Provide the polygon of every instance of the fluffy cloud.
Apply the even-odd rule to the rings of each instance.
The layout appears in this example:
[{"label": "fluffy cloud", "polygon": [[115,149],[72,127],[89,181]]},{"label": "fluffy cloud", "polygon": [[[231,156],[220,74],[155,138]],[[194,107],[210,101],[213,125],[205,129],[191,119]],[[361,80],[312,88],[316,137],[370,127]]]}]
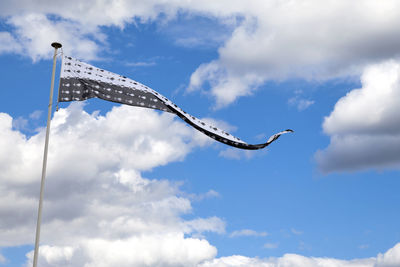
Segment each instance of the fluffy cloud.
[{"label": "fluffy cloud", "polygon": [[398,152],[400,148],[400,122],[398,114],[400,114],[400,64],[395,61],[388,61],[380,64],[376,64],[366,68],[361,78],[362,88],[352,90],[338,101],[330,115],[325,118],[323,125],[324,132],[332,137],[330,144],[325,150],[316,152],[316,160],[322,172],[345,171],[373,168],[400,168],[400,156]]},{"label": "fluffy cloud", "polygon": [[[67,246],[42,246],[40,252],[40,258],[41,266],[86,266],[90,267],[125,266],[195,266],[197,263],[209,258],[213,258],[216,253],[216,249],[209,245],[208,241],[192,238],[184,238],[182,234],[176,233],[167,233],[169,234],[140,236],[119,240],[93,239],[86,240],[75,247]],[[28,254],[29,261],[26,266],[31,266],[33,254],[32,252]]]},{"label": "fluffy cloud", "polygon": [[8,261],[7,260],[0,252],[0,264],[4,264]]},{"label": "fluffy cloud", "polygon": [[281,257],[274,257],[263,259],[257,258],[253,258],[237,255],[227,257],[217,258],[199,265],[202,267],[242,267],[246,266],[259,267],[322,267],[326,266],[335,267],[392,267],[399,266],[400,262],[400,243],[383,254],[378,254],[377,258],[372,258],[348,260],[342,260],[330,258],[308,257],[295,254],[286,254]]},{"label": "fluffy cloud", "polygon": [[[218,107],[227,105],[241,96],[249,95],[268,80],[279,80],[293,78],[320,80],[359,74],[364,66],[369,63],[396,57],[400,51],[400,23],[397,18],[400,14],[400,6],[396,0],[386,0],[384,4],[371,0],[361,2],[304,0],[300,1],[268,1],[256,0],[249,3],[241,1],[195,1],[175,0],[166,2],[161,0],[143,1],[82,1],[77,0],[60,3],[52,1],[16,1],[7,0],[0,3],[0,14],[14,28],[9,32],[2,32],[0,36],[0,52],[26,53],[35,60],[50,57],[49,43],[55,40],[64,42],[65,51],[83,59],[94,59],[107,45],[107,38],[100,27],[124,26],[136,22],[161,21],[165,23],[175,18],[180,13],[210,18],[223,25],[230,25],[233,30],[231,34],[218,41],[219,49],[219,57],[211,62],[202,64],[192,75],[189,90],[198,90],[208,83],[210,87],[209,91],[215,98]],[[175,34],[176,44],[183,38]],[[17,45],[8,46],[10,42]],[[200,38],[196,36],[196,44]]]},{"label": "fluffy cloud", "polygon": [[205,199],[213,198],[217,198],[220,197],[220,194],[214,190],[211,189],[205,193],[199,194],[189,194],[188,196],[191,200],[196,201],[201,201]]},{"label": "fluffy cloud", "polygon": [[291,78],[301,78],[311,80],[321,80],[359,74],[365,63],[393,57],[399,54],[399,23],[396,18],[400,12],[400,5],[394,1],[387,1],[384,5],[371,1],[352,3],[345,1],[264,1],[260,2],[256,1],[242,12],[246,19],[235,30],[232,35],[219,50],[219,58],[207,64],[202,65],[192,74],[190,90],[194,90],[202,87],[205,81],[211,85],[210,93],[216,98],[218,106],[223,106],[232,102],[238,97],[251,94],[256,88],[268,80],[279,80]]},{"label": "fluffy cloud", "polygon": [[18,53],[22,52],[21,47],[17,41],[9,32],[0,32],[0,54],[5,53]]},{"label": "fluffy cloud", "polygon": [[29,113],[29,118],[35,120],[39,119],[42,115],[43,111],[39,110],[35,110],[35,111],[30,114]]},{"label": "fluffy cloud", "polygon": [[[183,196],[178,186],[166,180],[152,180],[142,177],[141,172],[174,161],[182,160],[194,147],[203,146],[204,142],[193,137],[193,130],[180,121],[175,121],[171,114],[123,106],[114,108],[103,116],[96,113],[89,114],[82,109],[82,105],[76,103],[56,113],[53,119],[45,197],[41,247],[39,261],[41,266],[229,266],[312,266],[386,267],[400,265],[400,243],[375,258],[348,260],[309,257],[293,254],[286,254],[278,258],[251,258],[237,255],[215,259],[217,251],[201,234],[208,231],[225,234],[225,223],[217,217],[199,218],[184,220],[181,216],[191,211],[191,201]],[[44,128],[29,138],[12,127],[12,117],[0,112],[0,170],[0,217],[0,246],[14,246],[33,243],[36,213],[41,161],[44,137]],[[251,230],[241,230],[237,235],[265,235]],[[31,266],[33,251],[27,254],[27,266]],[[0,256],[2,262],[7,260]]]},{"label": "fluffy cloud", "polygon": [[51,57],[53,52],[48,45],[55,41],[61,42],[66,53],[75,55],[76,57],[88,59],[96,59],[100,50],[99,46],[105,44],[105,36],[95,27],[91,28],[87,26],[83,27],[80,23],[68,20],[62,18],[54,21],[44,14],[29,13],[31,14],[14,15],[6,21],[16,29],[14,33],[16,47],[24,47],[24,49],[14,50],[29,56],[35,61]]},{"label": "fluffy cloud", "polygon": [[393,247],[394,248],[389,249],[386,253],[382,254],[378,254],[376,265],[376,267],[394,267],[399,265],[400,263],[400,242]]},{"label": "fluffy cloud", "polygon": [[241,229],[243,230],[239,230],[233,231],[230,235],[230,237],[234,237],[249,236],[259,236],[263,237],[268,235],[268,233],[266,232],[258,232],[254,230],[248,229]]},{"label": "fluffy cloud", "polygon": [[[212,259],[196,264],[192,264],[186,258],[198,258],[204,259],[200,255],[208,254],[213,255],[214,251],[201,250],[195,251],[186,251],[186,254],[178,254],[175,258],[171,258],[168,252],[180,246],[190,245],[192,248],[196,245],[190,243],[199,243],[207,241],[189,238],[185,239],[177,237],[174,244],[168,243],[169,247],[159,248],[166,245],[160,237],[153,237],[152,243],[147,240],[134,240],[109,242],[102,240],[93,240],[75,247],[66,246],[62,247],[48,246],[43,246],[41,252],[41,257],[43,266],[84,266],[112,266],[116,265],[121,266],[187,266],[210,267],[243,267],[247,266],[258,267],[322,267],[326,266],[335,267],[392,267],[399,266],[400,262],[400,244],[396,245],[383,254],[379,254],[375,257],[363,259],[343,260],[331,258],[307,257],[295,254],[286,254],[281,257],[259,258],[254,258],[237,255]],[[142,254],[136,252],[141,251],[145,246],[149,252]],[[32,252],[27,257],[32,258]],[[138,243],[141,241],[147,241],[143,243]],[[182,265],[183,261],[187,265]],[[161,250],[161,255],[153,253],[160,253]]]},{"label": "fluffy cloud", "polygon": [[[224,3],[216,4],[212,1],[207,1],[203,3],[180,0],[168,1],[132,1],[128,0],[116,1],[103,1],[91,0],[83,2],[78,0],[65,2],[43,1],[32,1],[28,0],[16,1],[5,0],[0,3],[0,15],[12,29],[8,32],[0,32],[0,53],[19,53],[37,60],[50,57],[52,53],[49,46],[54,40],[62,43],[65,52],[85,60],[97,59],[99,54],[107,49],[107,38],[100,27],[118,27],[122,29],[127,25],[139,21],[144,23],[162,18],[164,22],[173,19],[181,11],[211,16],[224,17],[230,15],[233,10],[221,11],[226,8]],[[182,43],[181,38],[177,37],[178,43]],[[240,5],[235,5],[234,11],[238,9]]]},{"label": "fluffy cloud", "polygon": [[338,267],[373,267],[375,262],[373,258],[369,259],[353,260],[347,261],[328,258],[323,258],[305,257],[300,255],[294,254],[285,254],[284,256],[277,258],[260,259],[258,258],[251,258],[237,255],[228,257],[219,258],[212,261],[207,262],[201,265],[203,267],[211,267],[215,266],[222,267],[242,267],[246,266],[259,267],[321,267],[325,266]]},{"label": "fluffy cloud", "polygon": [[263,246],[263,248],[268,249],[274,249],[278,247],[280,245],[277,243],[265,243]]},{"label": "fluffy cloud", "polygon": [[[165,180],[151,180],[143,177],[140,172],[183,159],[193,148],[207,144],[195,137],[194,130],[178,120],[171,114],[124,106],[116,107],[103,116],[85,112],[80,103],[75,103],[55,113],[52,123],[42,229],[41,266],[133,266],[191,266],[216,256],[216,249],[200,236],[204,231],[221,233],[225,232],[225,223],[217,217],[182,220],[181,215],[189,213],[192,209],[190,200],[182,196],[178,185]],[[0,181],[0,246],[14,246],[33,243],[39,182],[44,139],[44,128],[29,138],[12,127],[12,118],[4,113],[0,113]]]},{"label": "fluffy cloud", "polygon": [[301,98],[300,96],[296,95],[288,100],[288,104],[292,106],[296,106],[296,107],[298,111],[302,111],[308,108],[315,103],[315,101],[307,99]]}]

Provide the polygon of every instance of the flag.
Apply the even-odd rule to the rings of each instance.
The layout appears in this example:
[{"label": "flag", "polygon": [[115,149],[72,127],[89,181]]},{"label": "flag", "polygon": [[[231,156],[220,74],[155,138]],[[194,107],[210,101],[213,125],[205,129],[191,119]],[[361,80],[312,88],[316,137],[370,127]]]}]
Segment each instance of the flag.
[{"label": "flag", "polygon": [[121,75],[116,74],[96,67],[71,57],[64,55],[62,61],[58,102],[81,101],[92,98],[98,98],[109,101],[128,105],[155,109],[175,114],[191,126],[208,136],[220,142],[237,148],[253,150],[264,148],[277,139],[283,134],[288,133],[293,131],[289,129],[275,134],[268,139],[266,143],[258,144],[249,144],[232,135],[189,114],[184,111],[164,96],[152,89],[138,82]]}]

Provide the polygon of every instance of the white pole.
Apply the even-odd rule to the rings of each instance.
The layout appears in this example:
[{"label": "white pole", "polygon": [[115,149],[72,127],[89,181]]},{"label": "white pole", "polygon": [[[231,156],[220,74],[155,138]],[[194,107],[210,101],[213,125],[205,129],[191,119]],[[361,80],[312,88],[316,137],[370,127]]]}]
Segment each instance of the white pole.
[{"label": "white pole", "polygon": [[54,82],[56,65],[57,53],[58,48],[60,48],[63,46],[59,43],[55,42],[50,45],[55,48],[53,59],[52,77],[51,81],[50,96],[48,111],[47,123],[45,143],[43,161],[42,172],[40,192],[39,204],[37,222],[36,233],[35,246],[33,263],[33,267],[37,267],[38,255],[40,236],[41,219],[42,213],[42,206],[44,189],[44,185],[46,173],[47,161],[48,148],[50,128],[52,109],[53,96]]}]

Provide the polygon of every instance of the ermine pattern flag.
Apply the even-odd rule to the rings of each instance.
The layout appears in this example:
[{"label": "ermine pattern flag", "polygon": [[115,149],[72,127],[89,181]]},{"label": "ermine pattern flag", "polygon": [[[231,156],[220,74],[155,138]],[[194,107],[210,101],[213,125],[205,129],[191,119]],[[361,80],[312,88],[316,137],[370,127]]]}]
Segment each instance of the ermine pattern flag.
[{"label": "ermine pattern flag", "polygon": [[237,148],[254,150],[264,148],[277,139],[283,134],[294,131],[289,129],[278,133],[271,136],[266,143],[253,145],[247,143],[232,135],[190,115],[159,93],[152,89],[138,82],[125,77],[93,66],[68,56],[63,56],[63,59],[60,78],[59,99],[60,102],[76,101],[82,101],[91,98],[97,98],[118,103],[161,110],[167,112],[174,113],[187,123],[201,132],[218,141]]}]

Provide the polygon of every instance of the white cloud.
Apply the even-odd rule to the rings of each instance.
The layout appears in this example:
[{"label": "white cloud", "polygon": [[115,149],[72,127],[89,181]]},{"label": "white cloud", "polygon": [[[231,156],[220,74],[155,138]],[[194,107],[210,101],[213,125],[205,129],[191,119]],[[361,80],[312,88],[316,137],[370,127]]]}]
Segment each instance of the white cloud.
[{"label": "white cloud", "polygon": [[0,252],[0,265],[3,264],[4,264],[8,261],[7,260]]},{"label": "white cloud", "polygon": [[50,45],[54,40],[62,43],[65,52],[85,60],[97,59],[100,53],[107,50],[107,38],[100,27],[118,27],[122,30],[127,24],[134,24],[138,21],[144,23],[157,20],[162,24],[176,17],[177,12],[197,13],[209,16],[211,14],[227,16],[229,12],[219,12],[224,8],[223,3],[217,5],[212,1],[200,3],[190,2],[179,0],[166,2],[162,1],[132,1],[128,0],[101,2],[94,0],[84,1],[75,0],[60,3],[52,1],[32,1],[28,0],[14,1],[5,0],[0,3],[0,16],[7,19],[7,23],[13,28],[12,35],[8,32],[0,33],[0,53],[18,53],[31,57],[34,61],[51,57],[52,51]]},{"label": "white cloud", "polygon": [[[58,247],[54,246],[42,245],[40,248],[39,254],[40,262],[41,266],[71,266],[71,262],[73,254],[77,250],[73,247],[69,246]],[[25,265],[28,266],[32,265],[33,259],[33,251],[32,251],[27,254],[27,257],[31,260]]]},{"label": "white cloud", "polygon": [[400,168],[400,156],[398,152],[400,148],[400,122],[398,114],[400,114],[400,64],[395,61],[388,61],[380,64],[372,65],[366,68],[361,78],[362,88],[352,90],[338,101],[330,115],[325,118],[323,125],[324,132],[331,136],[330,144],[326,149],[317,152],[315,156],[320,169],[324,172],[349,171],[367,169]]},{"label": "white cloud", "polygon": [[29,114],[28,118],[21,116],[12,119],[12,126],[15,130],[25,132],[32,132],[36,131],[34,129],[37,125],[37,120],[41,117],[42,113],[42,111],[37,110]]},{"label": "white cloud", "polygon": [[30,114],[29,113],[29,118],[35,120],[39,119],[43,113],[43,111],[39,110],[35,110],[35,111]]},{"label": "white cloud", "polygon": [[[165,245],[163,238],[166,236],[152,236],[149,241],[138,238],[132,238],[132,240],[120,240],[111,242],[102,240],[91,240],[74,247],[68,246],[41,246],[40,257],[41,266],[84,266],[118,266],[187,266],[210,267],[243,267],[247,266],[258,267],[323,267],[327,266],[334,267],[395,267],[400,265],[400,244],[396,245],[385,253],[381,254],[376,257],[361,259],[343,260],[324,257],[307,257],[296,254],[285,254],[281,257],[258,258],[254,258],[236,255],[218,258],[214,258],[215,251],[206,249],[200,246],[198,250],[186,251],[172,259],[169,252],[177,247],[183,247],[188,246],[192,248],[201,243],[207,241],[189,238],[185,239],[175,236],[176,240],[173,244],[167,243],[169,247],[159,248]],[[209,255],[210,259],[205,261],[201,255]],[[145,248],[146,253],[137,253]],[[28,256],[31,260],[33,252],[31,252]],[[189,258],[198,260],[190,261]],[[31,263],[28,261],[27,266]]]},{"label": "white cloud", "polygon": [[298,96],[294,96],[296,97],[293,97],[288,100],[288,104],[294,106],[299,110],[297,111],[302,111],[306,109],[315,103],[315,101],[307,99],[302,98]]},{"label": "white cloud", "polygon": [[394,248],[389,249],[386,253],[382,254],[378,254],[376,265],[378,267],[392,267],[399,266],[400,264],[400,242],[393,247]]},{"label": "white cloud", "polygon": [[[192,211],[190,200],[181,196],[179,185],[165,180],[150,180],[141,176],[142,171],[183,159],[194,148],[205,144],[194,139],[194,130],[167,113],[161,113],[151,110],[123,106],[115,107],[104,116],[86,113],[80,103],[73,103],[68,108],[59,110],[54,116],[52,123],[41,238],[42,248],[40,266],[130,266],[134,265],[193,266],[216,255],[216,248],[211,245],[200,235],[205,232],[224,233],[225,223],[216,217],[185,220],[180,217]],[[0,112],[0,169],[0,217],[0,246],[15,246],[33,243],[37,205],[44,137],[44,128],[29,138],[12,128],[12,117]]]},{"label": "white cloud", "polygon": [[240,230],[237,230],[232,232],[229,236],[232,237],[252,236],[259,237],[263,237],[268,235],[268,233],[266,232],[258,232],[254,230],[248,229],[244,229]]},{"label": "white cloud", "polygon": [[0,32],[0,54],[7,53],[20,53],[21,51],[21,47],[20,45],[14,37],[8,32]]},{"label": "white cloud", "polygon": [[303,232],[293,228],[290,229],[292,233],[296,235],[300,235],[304,233]]},{"label": "white cloud", "polygon": [[[86,266],[90,267],[125,266],[194,266],[199,262],[215,257],[216,253],[216,249],[209,245],[207,241],[193,238],[184,238],[182,233],[167,233],[165,234],[136,236],[124,239],[111,240],[96,238],[89,239],[79,243],[75,247],[65,246],[41,246],[39,261],[42,266]],[[31,267],[33,254],[32,252],[27,255],[29,259],[26,265]]]},{"label": "white cloud", "polygon": [[[258,257],[253,258],[237,255],[212,259],[201,264],[198,266],[205,267],[243,267],[247,266],[258,267],[323,267],[327,266],[332,267],[391,267],[400,266],[400,242],[384,253],[380,253],[375,257],[361,259],[343,260],[325,257],[308,257],[296,254],[285,254],[281,257],[258,258]],[[270,248],[276,248],[278,244],[268,243],[263,247]]]},{"label": "white cloud", "polygon": [[25,130],[27,128],[28,124],[28,120],[20,116],[21,117],[19,117],[15,119],[13,119],[12,123],[12,127],[20,131],[21,130]]},{"label": "white cloud", "polygon": [[[264,259],[239,256],[215,258],[217,251],[201,234],[209,231],[219,233],[225,233],[225,222],[216,217],[185,220],[181,217],[192,209],[189,199],[181,196],[177,185],[165,180],[151,180],[142,177],[141,172],[185,157],[192,148],[203,144],[195,141],[192,129],[180,122],[173,120],[173,115],[144,109],[121,106],[116,107],[105,115],[89,114],[82,110],[82,104],[75,104],[59,111],[53,118],[42,230],[40,261],[40,266],[237,266],[326,266],[377,267],[398,266],[400,262],[400,243],[375,258],[349,260],[309,257],[293,254],[286,254],[281,257]],[[29,138],[12,128],[12,117],[0,112],[0,179],[1,184],[0,191],[0,245],[7,247],[33,243],[34,237],[33,231],[35,223],[44,133],[44,129]],[[31,265],[32,255],[31,251],[28,256],[27,266]],[[149,162],[142,161],[134,155],[145,157]],[[273,248],[277,244],[266,244],[266,247]],[[251,230],[240,233],[254,234]],[[161,134],[159,129],[169,129]],[[153,145],[162,149],[152,150]]]},{"label": "white cloud", "polygon": [[[106,2],[100,2],[93,0],[83,2],[77,0],[60,3],[52,1],[12,1],[8,0],[1,3],[0,14],[13,27],[12,34],[3,31],[0,36],[0,52],[26,53],[35,60],[51,57],[51,50],[48,45],[55,40],[63,42],[65,51],[83,59],[95,59],[107,46],[107,39],[102,28],[116,26],[122,29],[127,25],[140,21],[144,23],[154,20],[165,26],[179,14],[183,14],[182,19],[191,23],[196,16],[204,18],[205,29],[211,24],[219,24],[214,28],[229,28],[229,34],[217,42],[220,46],[218,50],[219,57],[211,62],[200,65],[192,75],[189,90],[201,89],[206,82],[212,86],[209,91],[216,99],[217,108],[230,104],[239,97],[249,95],[268,80],[280,80],[294,78],[321,80],[358,75],[366,64],[397,57],[400,52],[400,23],[397,18],[400,14],[400,4],[394,0],[385,1],[384,4],[371,0],[354,3],[344,0],[323,2],[318,0],[290,1],[268,1],[256,0],[249,3],[241,1],[195,1],[175,0],[166,2],[158,0],[146,1],[132,1],[126,0]],[[177,43],[188,45],[201,44],[198,36],[187,36],[187,29],[178,29],[178,33],[171,33]],[[305,100],[301,106],[306,107],[312,100]],[[214,39],[224,35],[217,32]],[[8,43],[17,43],[9,47]]]},{"label": "white cloud", "polygon": [[277,243],[265,243],[263,246],[263,248],[268,249],[274,249],[278,247],[280,245]]},{"label": "white cloud", "polygon": [[13,16],[6,21],[15,28],[15,44],[24,48],[19,52],[26,55],[29,55],[35,61],[51,57],[54,53],[50,46],[52,42],[57,41],[63,43],[63,50],[68,54],[73,54],[74,56],[88,60],[95,59],[100,51],[99,44],[104,44],[105,36],[96,28],[84,27],[79,23],[70,20],[60,19],[55,21],[50,19],[44,14],[37,14],[33,13]]},{"label": "white cloud", "polygon": [[185,221],[182,226],[182,229],[184,229],[184,232],[186,233],[199,232],[197,233],[206,232],[214,232],[222,234],[225,233],[225,225],[226,225],[224,221],[217,217],[211,217],[209,218],[200,218],[188,221]]},{"label": "white cloud", "polygon": [[187,197],[191,199],[193,201],[201,201],[205,199],[216,198],[220,197],[220,194],[216,191],[212,189],[211,189],[205,193],[195,194],[188,194]]},{"label": "white cloud", "polygon": [[328,258],[305,257],[300,255],[294,254],[285,254],[284,256],[276,258],[273,257],[265,259],[253,258],[236,255],[228,257],[224,257],[212,260],[205,263],[199,266],[206,267],[211,267],[215,266],[222,267],[243,267],[247,266],[258,267],[322,267],[326,266],[335,267],[373,267],[375,262],[374,258],[369,259],[343,260]]},{"label": "white cloud", "polygon": [[[219,58],[201,66],[192,74],[190,90],[202,88],[204,83],[209,83],[211,87],[210,92],[216,99],[217,106],[223,106],[229,104],[239,97],[249,95],[267,80],[282,80],[290,78],[300,78],[310,80],[322,80],[359,74],[363,66],[369,62],[373,62],[398,56],[400,51],[399,24],[397,18],[400,12],[400,5],[394,1],[377,4],[373,1],[365,1],[356,4],[345,1],[330,1],[326,2],[318,1],[256,1],[251,5],[247,6],[242,13],[246,18],[240,26],[235,29],[232,35],[219,50]],[[371,29],[368,25],[375,25]]]},{"label": "white cloud", "polygon": [[156,64],[157,63],[153,61],[151,62],[144,62],[140,61],[142,62],[130,62],[125,64],[126,66],[133,67],[146,67],[155,66]]},{"label": "white cloud", "polygon": [[216,107],[219,108],[227,105],[231,103],[241,96],[250,95],[258,86],[266,81],[259,76],[252,73],[229,74],[229,69],[222,66],[220,62],[216,61],[212,61],[211,63],[200,65],[196,71],[191,76],[188,91],[194,91],[203,87],[204,82],[208,82],[212,88],[210,92],[216,99],[217,103]]},{"label": "white cloud", "polygon": [[375,258],[358,259],[348,260],[342,260],[331,258],[307,257],[295,254],[286,254],[281,257],[272,257],[263,259],[257,258],[253,258],[237,255],[213,259],[202,264],[199,266],[206,267],[211,267],[215,266],[222,267],[244,266],[261,267],[322,267],[326,266],[335,267],[394,267],[400,265],[400,244],[397,244],[396,246],[390,249],[385,254],[380,254]]}]

